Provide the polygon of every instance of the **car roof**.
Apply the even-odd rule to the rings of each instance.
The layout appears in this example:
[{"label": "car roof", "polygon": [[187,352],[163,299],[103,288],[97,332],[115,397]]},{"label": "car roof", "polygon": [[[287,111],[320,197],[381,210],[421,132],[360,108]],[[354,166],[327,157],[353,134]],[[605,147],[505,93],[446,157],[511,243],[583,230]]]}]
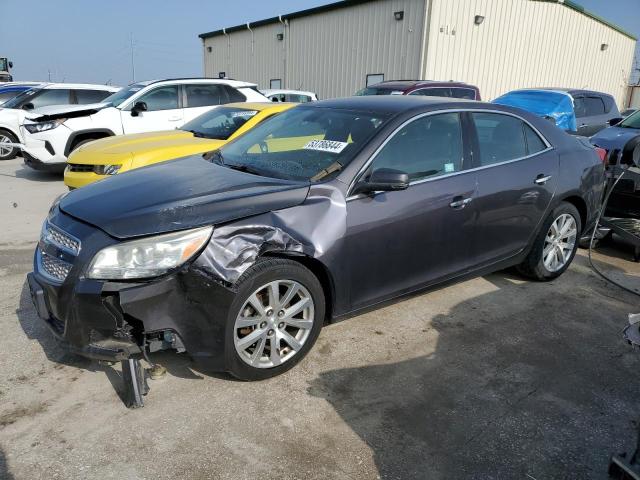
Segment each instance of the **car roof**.
[{"label": "car roof", "polygon": [[298,103],[288,102],[235,102],[226,104],[220,106],[227,107],[240,108],[249,110],[266,111],[278,111],[285,110],[294,106],[300,105]]},{"label": "car roof", "polygon": [[287,89],[262,89],[260,90],[264,95],[281,94],[299,94],[312,96],[316,94],[314,92],[297,90]]},{"label": "car roof", "polygon": [[224,84],[239,88],[244,87],[257,87],[257,84],[248,82],[225,78],[188,77],[183,78],[171,78],[140,81],[134,83],[130,85],[142,85],[147,86],[158,83],[187,83]]},{"label": "car roof", "polygon": [[396,95],[390,96],[356,96],[325,100],[300,104],[299,108],[329,108],[349,110],[364,111],[375,113],[389,114],[393,115],[399,113],[415,110],[421,110],[425,111],[437,109],[437,107],[441,107],[445,109],[454,108],[473,108],[474,106],[485,107],[493,107],[496,105],[480,102],[456,98]]},{"label": "car roof", "polygon": [[477,87],[463,82],[449,81],[425,80],[388,80],[390,81],[385,81],[369,86],[369,88],[377,88],[397,90],[404,90],[422,86],[441,87],[466,87],[474,89]]},{"label": "car roof", "polygon": [[42,88],[47,89],[70,89],[68,88],[77,89],[93,89],[110,91],[115,92],[121,89],[121,87],[117,86],[98,84],[64,83],[47,83],[42,85]]},{"label": "car roof", "polygon": [[571,95],[576,94],[594,94],[607,96],[612,97],[610,94],[603,92],[591,90],[574,88],[558,87],[542,87],[531,90],[550,90],[554,91],[567,93]]}]

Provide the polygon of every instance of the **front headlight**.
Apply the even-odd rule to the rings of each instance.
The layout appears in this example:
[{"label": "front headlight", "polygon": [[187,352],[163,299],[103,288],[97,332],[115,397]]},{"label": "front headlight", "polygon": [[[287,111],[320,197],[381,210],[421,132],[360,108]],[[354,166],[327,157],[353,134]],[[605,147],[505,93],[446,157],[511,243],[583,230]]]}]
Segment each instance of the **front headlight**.
[{"label": "front headlight", "polygon": [[56,119],[56,120],[37,123],[27,124],[23,124],[26,130],[31,133],[37,133],[50,130],[55,128],[65,122],[66,118]]},{"label": "front headlight", "polygon": [[94,168],[94,173],[98,174],[99,175],[114,175],[118,173],[118,172],[121,167],[121,165],[117,165],[113,164],[115,165],[96,165]]},{"label": "front headlight", "polygon": [[183,264],[193,257],[205,244],[210,238],[213,228],[208,226],[196,229],[171,233],[130,241],[104,248],[95,255],[89,267],[87,275],[88,278],[108,280],[149,278],[161,275]]}]

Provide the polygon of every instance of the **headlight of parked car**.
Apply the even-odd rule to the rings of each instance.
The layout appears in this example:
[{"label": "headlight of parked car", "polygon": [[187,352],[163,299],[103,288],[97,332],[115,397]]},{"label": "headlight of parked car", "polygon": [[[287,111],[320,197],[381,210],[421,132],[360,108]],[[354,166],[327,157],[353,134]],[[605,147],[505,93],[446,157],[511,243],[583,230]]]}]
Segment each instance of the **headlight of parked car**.
[{"label": "headlight of parked car", "polygon": [[102,249],[94,257],[89,267],[87,275],[88,278],[108,280],[145,278],[154,277],[165,273],[183,264],[193,257],[205,244],[210,238],[213,228],[208,227],[171,233],[125,242]]},{"label": "headlight of parked car", "polygon": [[121,167],[121,165],[96,165],[94,168],[94,172],[99,175],[116,175]]},{"label": "headlight of parked car", "polygon": [[67,120],[64,118],[54,120],[30,124],[23,124],[26,130],[31,133],[37,133],[50,130],[55,128]]}]

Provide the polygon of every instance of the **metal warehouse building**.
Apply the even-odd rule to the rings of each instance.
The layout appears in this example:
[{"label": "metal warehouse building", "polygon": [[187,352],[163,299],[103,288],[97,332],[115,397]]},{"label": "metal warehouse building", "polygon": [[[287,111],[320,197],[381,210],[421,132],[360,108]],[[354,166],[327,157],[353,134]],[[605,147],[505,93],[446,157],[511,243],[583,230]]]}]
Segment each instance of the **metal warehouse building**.
[{"label": "metal warehouse building", "polygon": [[484,99],[489,100],[511,89],[546,86],[588,88],[613,94],[620,106],[624,101],[632,64],[636,38],[568,0],[348,0],[315,8],[202,34],[205,75],[211,77],[222,75],[258,83],[261,88],[289,88],[315,91],[322,98],[348,96],[368,84],[382,80],[407,79],[458,80],[478,85]]}]

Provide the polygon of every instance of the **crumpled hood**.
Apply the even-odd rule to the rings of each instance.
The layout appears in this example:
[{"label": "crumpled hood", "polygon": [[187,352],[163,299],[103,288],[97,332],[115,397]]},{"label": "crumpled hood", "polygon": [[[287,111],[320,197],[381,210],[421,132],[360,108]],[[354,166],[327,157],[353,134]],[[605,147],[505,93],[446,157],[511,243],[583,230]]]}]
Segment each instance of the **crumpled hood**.
[{"label": "crumpled hood", "polygon": [[108,106],[108,103],[94,103],[96,104],[72,105],[55,105],[43,107],[29,111],[26,116],[29,120],[38,121],[42,121],[69,116],[77,117],[78,116],[90,115]]},{"label": "crumpled hood", "polygon": [[607,150],[618,149],[622,149],[629,140],[640,135],[640,129],[617,127],[616,125],[602,130],[590,138],[591,143]]},{"label": "crumpled hood", "polygon": [[308,192],[309,184],[258,176],[234,170],[208,162],[200,156],[193,156],[131,171],[87,186],[71,192],[61,200],[59,207],[62,211],[96,227],[117,238],[126,238],[181,230],[201,226],[218,224],[242,218],[298,205],[304,201]]}]

